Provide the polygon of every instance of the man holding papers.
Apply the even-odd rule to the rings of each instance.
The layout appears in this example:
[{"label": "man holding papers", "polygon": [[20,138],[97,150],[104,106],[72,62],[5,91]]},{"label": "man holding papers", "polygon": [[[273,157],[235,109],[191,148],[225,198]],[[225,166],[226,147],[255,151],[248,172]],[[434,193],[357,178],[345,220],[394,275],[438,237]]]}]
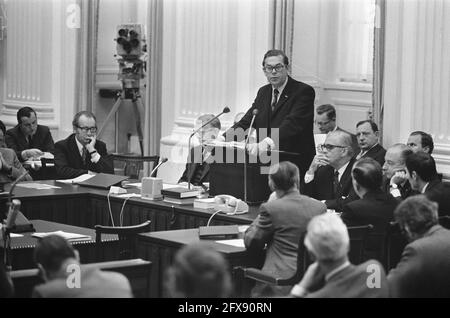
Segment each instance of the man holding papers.
[{"label": "man holding papers", "polygon": [[107,153],[107,149],[105,143],[96,139],[97,128],[95,116],[90,112],[86,111],[82,111],[76,114],[72,122],[74,133],[64,140],[58,141],[55,145],[55,164],[58,177],[62,179],[69,179],[77,177],[83,174],[104,173],[114,174],[113,162],[111,157]]}]

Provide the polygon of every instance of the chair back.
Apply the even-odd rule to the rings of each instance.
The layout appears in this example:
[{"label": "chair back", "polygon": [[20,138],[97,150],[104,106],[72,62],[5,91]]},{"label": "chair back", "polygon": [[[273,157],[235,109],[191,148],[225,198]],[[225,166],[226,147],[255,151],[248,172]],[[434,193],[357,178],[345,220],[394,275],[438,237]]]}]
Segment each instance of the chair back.
[{"label": "chair back", "polygon": [[150,232],[151,228],[151,221],[149,220],[139,225],[115,227],[99,225],[95,225],[96,237],[96,249],[97,259],[103,259],[102,248],[102,234],[114,234],[118,235],[119,243],[118,259],[122,260],[125,259],[130,259],[136,257],[137,243],[137,234],[143,233]]},{"label": "chair back", "polygon": [[370,232],[373,228],[373,225],[369,224],[368,225],[348,227],[348,231],[350,242],[349,260],[353,264],[361,264],[364,260],[364,250],[366,242]]},{"label": "chair back", "polygon": [[443,216],[439,217],[439,224],[443,227],[447,229],[450,229],[450,216],[446,215],[447,216]]},{"label": "chair back", "polygon": [[42,165],[40,173],[42,181],[43,180],[56,180],[57,178],[56,172],[55,163],[54,159],[46,158],[42,157],[40,160]]},{"label": "chair back", "polygon": [[388,228],[386,237],[385,250],[385,258],[386,262],[385,267],[387,273],[391,268],[395,267],[400,260],[402,253],[404,249],[407,244],[407,241],[402,232],[398,222],[390,222]]},{"label": "chair back", "polygon": [[[130,154],[111,154],[114,162],[114,168],[121,172],[116,174],[122,174],[128,176],[132,179],[141,179],[142,175],[140,174],[143,169],[143,165],[145,161],[150,163],[149,172],[158,164],[159,160],[159,156],[142,156]],[[156,175],[156,171],[154,174]]]}]

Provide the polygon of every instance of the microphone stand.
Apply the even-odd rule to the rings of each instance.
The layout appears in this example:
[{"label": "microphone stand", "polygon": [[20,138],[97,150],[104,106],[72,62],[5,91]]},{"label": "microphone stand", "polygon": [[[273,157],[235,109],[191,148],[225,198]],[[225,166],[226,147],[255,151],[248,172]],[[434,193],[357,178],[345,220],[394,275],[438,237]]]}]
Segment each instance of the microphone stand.
[{"label": "microphone stand", "polygon": [[[191,140],[194,135],[214,120],[221,116],[222,114],[227,113],[231,110],[227,107],[225,107],[221,113],[215,116],[209,120],[199,128],[190,134],[188,141],[188,148],[189,154],[190,156],[191,146]],[[188,188],[190,191],[191,187],[191,164],[189,164],[188,167]]]},{"label": "microphone stand", "polygon": [[160,166],[168,160],[167,158],[162,158],[162,159],[152,171],[151,170],[150,177],[152,177],[152,176],[157,170]]},{"label": "microphone stand", "polygon": [[252,127],[256,116],[259,110],[255,109],[253,111],[253,116],[248,130],[248,134],[247,137],[244,142],[244,202],[248,204],[247,199],[247,148],[248,142],[251,132]]}]

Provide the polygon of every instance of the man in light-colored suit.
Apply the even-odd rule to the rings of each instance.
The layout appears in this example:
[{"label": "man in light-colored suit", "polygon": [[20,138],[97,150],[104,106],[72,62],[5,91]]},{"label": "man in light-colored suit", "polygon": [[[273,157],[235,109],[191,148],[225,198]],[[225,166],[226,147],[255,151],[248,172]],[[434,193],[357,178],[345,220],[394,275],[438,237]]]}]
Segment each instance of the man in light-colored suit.
[{"label": "man in light-colored suit", "polygon": [[[299,194],[299,169],[292,162],[282,162],[277,165],[272,166],[269,176],[269,186],[273,192],[268,202],[262,205],[258,216],[244,234],[244,242],[247,249],[256,251],[264,249],[267,244],[265,261],[262,270],[278,277],[289,278],[297,271],[297,252],[299,239],[305,231],[308,223],[311,218],[326,211],[326,206],[321,202],[303,195]],[[276,287],[258,283],[252,291],[252,296],[282,296],[289,294],[290,286]]]},{"label": "man in light-colored suit", "polygon": [[305,245],[308,250],[314,257],[316,262],[309,266],[300,283],[294,286],[291,292],[291,296],[296,297],[321,298],[349,298],[388,297],[388,288],[385,273],[381,264],[373,259],[359,265],[354,265],[350,263],[347,256],[349,249],[349,237],[347,228],[339,216],[335,214],[328,213],[316,217],[312,219],[308,226],[305,241]]},{"label": "man in light-colored suit", "polygon": [[389,272],[388,277],[390,297],[405,297],[407,298],[416,297],[450,298],[450,231],[444,228],[438,224],[438,204],[429,200],[425,195],[414,195],[402,201],[393,214],[410,243],[405,247],[400,261],[396,267]]},{"label": "man in light-colored suit", "polygon": [[61,237],[57,235],[51,235],[44,238],[38,242],[34,252],[35,256],[35,260],[45,283],[35,287],[33,291],[33,297],[38,298],[128,298],[132,297],[131,287],[128,280],[124,275],[114,272],[102,271],[98,268],[84,269],[80,268],[78,251],[74,250],[71,244]]}]

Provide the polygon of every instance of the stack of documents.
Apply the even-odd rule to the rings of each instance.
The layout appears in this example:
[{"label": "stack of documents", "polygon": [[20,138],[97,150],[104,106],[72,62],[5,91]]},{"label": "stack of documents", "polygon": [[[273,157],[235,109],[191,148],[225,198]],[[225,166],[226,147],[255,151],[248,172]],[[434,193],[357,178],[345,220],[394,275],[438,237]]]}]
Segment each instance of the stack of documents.
[{"label": "stack of documents", "polygon": [[92,240],[91,236],[87,235],[80,234],[67,232],[61,231],[55,231],[53,232],[37,232],[32,235],[33,237],[42,238],[43,238],[50,235],[57,235],[62,237],[69,241],[77,241]]}]

